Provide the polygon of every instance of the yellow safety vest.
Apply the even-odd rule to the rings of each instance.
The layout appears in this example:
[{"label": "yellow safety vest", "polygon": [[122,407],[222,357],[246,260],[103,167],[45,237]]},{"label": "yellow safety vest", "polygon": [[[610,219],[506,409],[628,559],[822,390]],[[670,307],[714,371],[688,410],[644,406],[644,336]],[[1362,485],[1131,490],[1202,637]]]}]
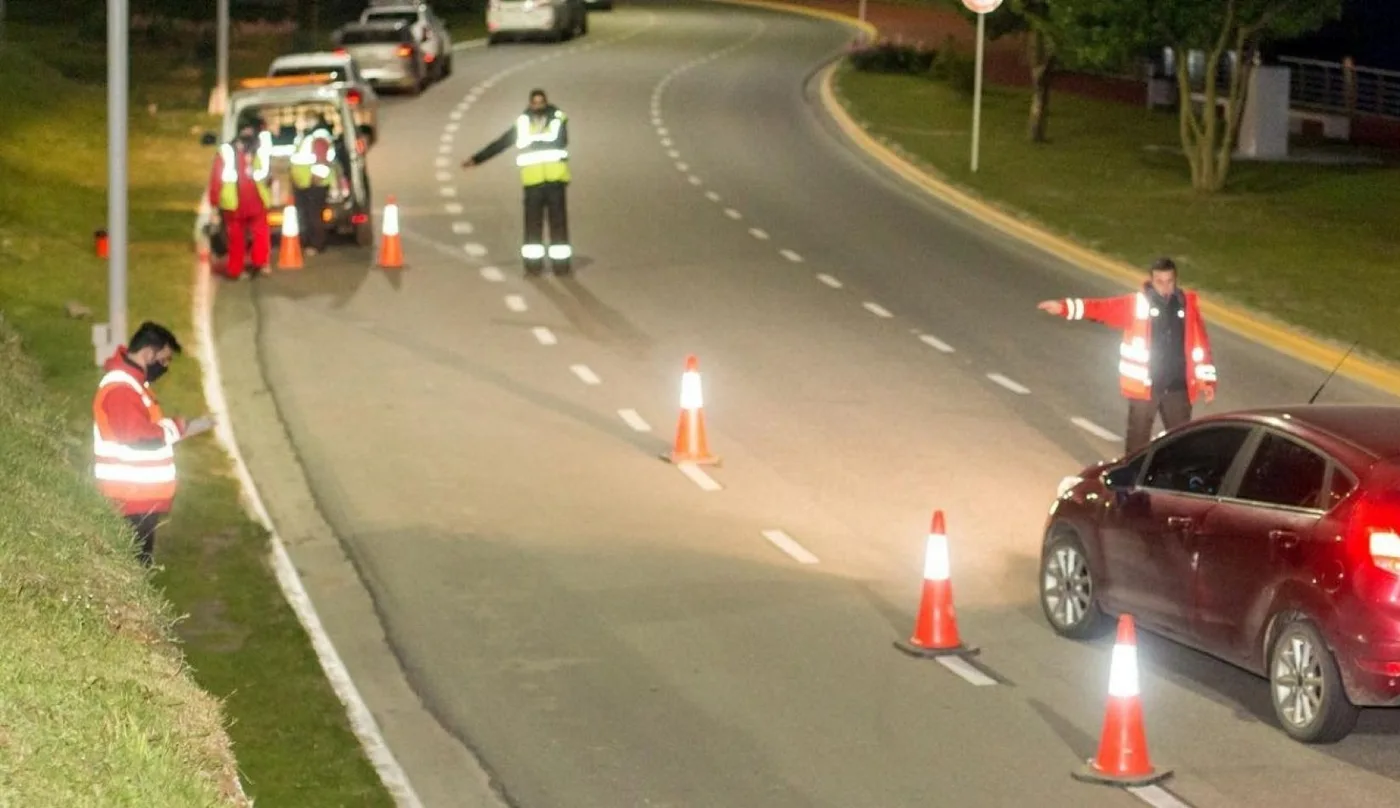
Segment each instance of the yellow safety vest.
[{"label": "yellow safety vest", "polygon": [[548,182],[569,182],[571,178],[568,163],[568,150],[559,146],[559,137],[566,118],[562,111],[556,110],[552,118],[538,123],[534,122],[529,114],[522,114],[516,121],[516,144],[518,151],[516,164],[520,169],[522,182],[526,187]]},{"label": "yellow safety vest", "polygon": [[[290,159],[291,164],[290,173],[293,186],[298,189],[306,189],[313,184],[322,185],[330,185],[338,173],[334,140],[325,129],[318,129],[300,138],[296,151]],[[313,148],[317,139],[325,139],[328,144],[326,163],[318,163]]]},{"label": "yellow safety vest", "polygon": [[[237,211],[239,198],[238,190],[239,172],[236,152],[230,144],[224,143],[220,149],[222,163],[221,184],[219,199],[221,209],[227,211]],[[270,146],[270,136],[264,133],[257,152],[252,156],[251,167],[251,177],[265,206],[271,206],[271,193],[267,183],[270,168],[265,152]]]}]

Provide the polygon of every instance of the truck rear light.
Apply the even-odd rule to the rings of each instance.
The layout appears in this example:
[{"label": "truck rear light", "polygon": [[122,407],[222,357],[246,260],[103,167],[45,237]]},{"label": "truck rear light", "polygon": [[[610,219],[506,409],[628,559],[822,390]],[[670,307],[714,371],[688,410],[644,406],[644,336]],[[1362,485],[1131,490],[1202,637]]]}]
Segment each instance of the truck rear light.
[{"label": "truck rear light", "polygon": [[333,51],[335,55],[344,56],[348,54],[348,51],[344,48],[337,48]]},{"label": "truck rear light", "polygon": [[402,58],[407,58],[413,56],[413,47],[406,45],[400,45],[397,50],[397,55]]},{"label": "truck rear light", "polygon": [[1400,575],[1400,536],[1393,529],[1374,529],[1370,532],[1369,541],[1369,550],[1372,561],[1377,568]]},{"label": "truck rear light", "polygon": [[352,90],[347,91],[347,99],[351,106],[358,106],[362,100],[362,94],[357,90]]},{"label": "truck rear light", "polygon": [[351,218],[352,224],[358,225],[366,223],[368,220],[368,215],[364,213],[354,213]]},{"label": "truck rear light", "polygon": [[431,63],[435,61],[435,55],[430,53],[426,53],[424,57],[425,63]]}]

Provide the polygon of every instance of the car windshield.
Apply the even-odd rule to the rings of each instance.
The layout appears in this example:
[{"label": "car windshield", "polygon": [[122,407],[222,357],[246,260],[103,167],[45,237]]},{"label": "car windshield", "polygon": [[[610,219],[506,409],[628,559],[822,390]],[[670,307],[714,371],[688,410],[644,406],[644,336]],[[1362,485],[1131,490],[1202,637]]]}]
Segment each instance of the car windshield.
[{"label": "car windshield", "polygon": [[417,21],[418,17],[417,12],[411,11],[368,11],[363,19],[368,22],[396,22],[413,23]]},{"label": "car windshield", "polygon": [[304,65],[275,67],[271,72],[272,77],[294,76],[323,74],[331,74],[334,81],[340,82],[349,81],[345,67],[341,64],[322,64],[320,65]]},{"label": "car windshield", "polygon": [[340,117],[335,105],[324,102],[258,105],[250,110],[245,110],[240,113],[243,117],[254,112],[263,119],[265,130],[271,135],[274,154],[282,154],[296,143],[300,133],[307,131],[322,117],[329,124],[333,136],[339,138],[341,134]]}]

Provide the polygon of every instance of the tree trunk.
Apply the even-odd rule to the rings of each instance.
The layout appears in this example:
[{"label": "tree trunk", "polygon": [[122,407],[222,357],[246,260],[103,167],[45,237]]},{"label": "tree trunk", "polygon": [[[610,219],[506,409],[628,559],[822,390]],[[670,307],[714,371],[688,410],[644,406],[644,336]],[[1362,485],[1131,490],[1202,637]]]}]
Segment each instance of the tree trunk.
[{"label": "tree trunk", "polygon": [[1051,82],[1055,57],[1049,43],[1043,33],[1035,30],[1029,38],[1032,92],[1028,126],[1029,139],[1033,142],[1040,143],[1045,142],[1047,135]]}]

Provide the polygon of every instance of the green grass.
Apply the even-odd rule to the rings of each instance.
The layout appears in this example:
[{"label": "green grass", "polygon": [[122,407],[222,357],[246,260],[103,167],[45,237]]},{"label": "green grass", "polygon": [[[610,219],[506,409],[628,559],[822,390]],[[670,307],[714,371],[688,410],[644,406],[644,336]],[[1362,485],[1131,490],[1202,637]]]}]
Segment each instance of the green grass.
[{"label": "green grass", "polygon": [[442,12],[442,16],[448,27],[454,44],[485,37],[487,33],[484,9],[475,11],[458,11]]},{"label": "green grass", "polygon": [[1400,171],[1393,167],[1343,167],[1302,164],[1236,163],[1228,192],[1212,196],[1193,193],[1179,143],[1176,115],[1060,94],[1051,98],[1050,144],[1032,144],[1025,138],[1029,91],[994,88],[984,89],[979,172],[970,172],[971,100],[947,84],[918,76],[879,75],[843,69],[838,77],[838,94],[857,122],[950,182],[1090,247],[1140,266],[1159,254],[1173,255],[1182,268],[1183,282],[1322,335],[1345,342],[1360,340],[1363,350],[1400,360],[1400,327],[1395,320],[1393,300],[1400,299],[1400,275],[1394,268],[1400,245],[1394,212],[1400,209]]},{"label": "green grass", "polygon": [[[222,702],[223,718],[249,795],[268,806],[387,806],[392,804],[357,742],[293,612],[282,598],[267,561],[268,536],[243,514],[228,459],[208,436],[179,449],[182,486],[171,521],[159,531],[156,560],[164,567],[144,584],[134,559],[113,549],[122,541],[122,525],[108,514],[86,480],[91,424],[89,404],[96,378],[88,322],[66,316],[64,303],[76,300],[105,320],[106,264],[93,255],[92,234],[106,219],[105,99],[101,48],[56,30],[12,24],[0,60],[0,177],[0,309],[35,365],[12,358],[14,344],[7,341],[0,378],[0,459],[9,485],[0,526],[0,694],[0,793],[22,805],[212,805],[213,785],[197,778],[222,766],[219,705],[173,671],[184,656],[198,685]],[[213,158],[194,134],[209,125],[203,114],[210,69],[190,50],[146,47],[133,68],[130,167],[131,230],[129,320],[157,319],[191,341],[192,214]],[[199,365],[187,356],[157,386],[166,411],[193,416],[204,411]],[[235,42],[233,75],[259,74],[282,42]],[[160,641],[163,607],[178,615],[179,651]]]}]

